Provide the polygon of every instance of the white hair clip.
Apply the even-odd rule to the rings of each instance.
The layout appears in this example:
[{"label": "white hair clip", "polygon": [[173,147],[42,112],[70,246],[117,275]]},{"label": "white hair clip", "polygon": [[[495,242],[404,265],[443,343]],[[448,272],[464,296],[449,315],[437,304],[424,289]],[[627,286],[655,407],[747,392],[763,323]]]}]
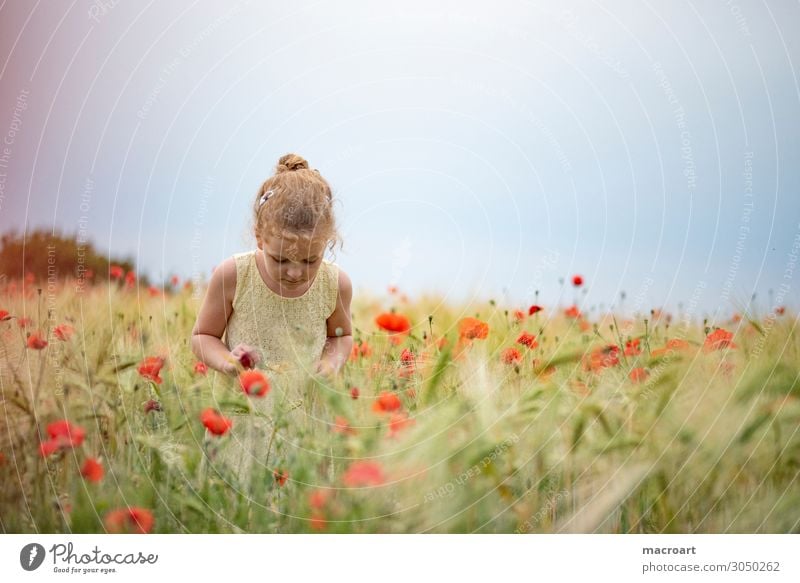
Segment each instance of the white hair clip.
[{"label": "white hair clip", "polygon": [[274,195],[274,190],[268,190],[268,191],[264,193],[261,197],[259,201],[259,207],[261,207],[270,197]]}]

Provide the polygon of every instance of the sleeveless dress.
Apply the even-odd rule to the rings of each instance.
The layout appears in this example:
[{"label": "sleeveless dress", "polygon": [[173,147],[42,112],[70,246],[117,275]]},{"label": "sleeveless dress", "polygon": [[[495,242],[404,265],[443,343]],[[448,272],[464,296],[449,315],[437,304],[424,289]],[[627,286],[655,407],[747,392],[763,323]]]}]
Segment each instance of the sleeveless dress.
[{"label": "sleeveless dress", "polygon": [[[273,427],[270,417],[277,399],[281,399],[295,422],[303,422],[303,415],[309,415],[309,396],[304,393],[308,379],[321,355],[327,336],[327,320],[335,310],[338,297],[338,266],[324,259],[314,279],[304,294],[294,298],[284,297],[271,290],[260,275],[256,262],[257,250],[235,254],[237,279],[231,314],[222,340],[230,350],[242,343],[258,348],[262,358],[255,368],[265,371],[272,387],[265,397],[248,397],[256,414],[232,414],[233,425],[217,457],[238,480],[240,486],[249,489],[252,481],[272,480],[272,471],[280,465],[281,457],[276,450],[279,439],[271,439]],[[238,390],[238,383],[234,382],[234,390]]]}]

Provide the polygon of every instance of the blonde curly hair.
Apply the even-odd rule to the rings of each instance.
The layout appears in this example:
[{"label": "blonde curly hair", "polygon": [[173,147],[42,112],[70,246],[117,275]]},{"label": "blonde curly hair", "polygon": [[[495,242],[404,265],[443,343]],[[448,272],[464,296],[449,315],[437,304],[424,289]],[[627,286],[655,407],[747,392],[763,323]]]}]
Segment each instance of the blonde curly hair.
[{"label": "blonde curly hair", "polygon": [[289,153],[279,159],[273,176],[264,181],[257,193],[253,206],[254,220],[254,231],[257,239],[264,240],[270,236],[277,236],[296,240],[302,237],[324,242],[333,251],[337,244],[342,245],[333,210],[333,199],[331,187],[316,169],[310,169],[307,161],[299,155]]}]

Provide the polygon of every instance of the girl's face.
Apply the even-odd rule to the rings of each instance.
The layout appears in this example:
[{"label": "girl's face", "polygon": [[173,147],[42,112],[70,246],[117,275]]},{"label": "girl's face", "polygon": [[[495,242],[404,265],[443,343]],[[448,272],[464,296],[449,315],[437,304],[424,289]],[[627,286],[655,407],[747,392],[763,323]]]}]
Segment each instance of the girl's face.
[{"label": "girl's face", "polygon": [[263,240],[259,240],[258,246],[264,253],[267,275],[281,287],[289,291],[301,289],[314,279],[321,265],[326,244],[322,241],[311,239],[307,237],[291,238],[286,238],[275,236],[270,236]]}]

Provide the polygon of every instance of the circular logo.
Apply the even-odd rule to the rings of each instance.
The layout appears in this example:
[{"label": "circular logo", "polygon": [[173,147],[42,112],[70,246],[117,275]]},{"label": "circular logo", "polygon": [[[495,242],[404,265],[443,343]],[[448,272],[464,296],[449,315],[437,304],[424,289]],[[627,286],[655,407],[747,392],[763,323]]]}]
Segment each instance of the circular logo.
[{"label": "circular logo", "polygon": [[27,571],[33,571],[39,567],[43,562],[45,558],[45,550],[43,546],[37,543],[30,543],[23,547],[20,553],[20,563],[23,569]]}]

